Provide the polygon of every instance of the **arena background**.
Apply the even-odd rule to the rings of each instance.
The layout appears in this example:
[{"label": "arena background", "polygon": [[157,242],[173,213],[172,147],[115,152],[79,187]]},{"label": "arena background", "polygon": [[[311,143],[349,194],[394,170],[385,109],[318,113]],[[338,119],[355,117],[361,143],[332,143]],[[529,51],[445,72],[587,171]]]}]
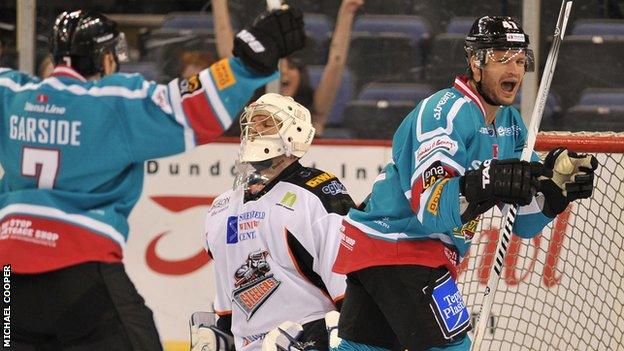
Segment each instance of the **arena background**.
[{"label": "arena background", "polygon": [[[460,0],[366,0],[356,16],[346,73],[328,124],[326,139],[317,141],[302,163],[329,170],[342,179],[356,201],[361,201],[368,192],[378,171],[389,159],[389,139],[402,117],[418,103],[417,97],[450,85],[454,75],[464,72],[463,38],[474,18],[482,14],[510,15],[521,19],[524,29],[532,38],[539,68],[544,65],[560,2],[553,0],[487,0],[476,2]],[[188,317],[195,310],[210,310],[214,289],[211,265],[203,250],[203,217],[213,198],[232,185],[231,169],[237,154],[236,139],[225,139],[181,156],[147,162],[144,192],[130,218],[131,233],[125,254],[129,274],[153,311],[161,337],[168,350],[188,350]],[[47,35],[54,17],[63,10],[81,8],[102,11],[118,21],[130,40],[132,62],[122,67],[125,72],[141,72],[151,79],[165,82],[179,72],[181,52],[198,50],[216,56],[209,1],[144,1],[10,0],[0,3],[0,66],[9,66],[36,73],[47,54]],[[622,0],[587,0],[575,2],[543,120],[541,130],[572,131],[624,131],[624,25]],[[304,10],[310,42],[299,57],[309,66],[311,83],[316,85],[326,59],[330,37],[340,4],[339,0],[298,0],[287,2]],[[239,28],[263,10],[266,2],[253,0],[231,0],[229,6],[235,28]],[[529,118],[541,71],[526,76],[523,91],[522,111],[525,119]],[[363,20],[377,15],[400,16],[381,18],[387,23],[401,19],[411,23],[407,32],[397,33],[398,28],[370,30]],[[504,280],[505,290],[517,289],[530,296],[533,285],[522,283],[541,278],[528,276],[525,269],[519,280]],[[390,91],[382,98],[365,95],[380,85]],[[395,97],[392,83],[409,92],[409,99]],[[192,18],[196,21],[189,29],[183,22]],[[501,226],[493,221],[484,230]],[[174,19],[182,19],[182,25],[172,25]],[[573,230],[563,225],[564,232]],[[551,236],[550,228],[543,235]],[[530,271],[541,273],[532,266]],[[622,193],[622,185],[615,188]]]}]

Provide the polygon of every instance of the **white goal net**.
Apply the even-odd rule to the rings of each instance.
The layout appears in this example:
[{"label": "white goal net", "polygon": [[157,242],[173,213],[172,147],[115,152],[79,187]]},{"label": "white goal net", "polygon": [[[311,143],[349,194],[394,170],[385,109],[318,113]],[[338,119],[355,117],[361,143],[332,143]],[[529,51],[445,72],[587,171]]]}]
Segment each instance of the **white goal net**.
[{"label": "white goal net", "polygon": [[[592,198],[575,202],[539,235],[532,239],[513,237],[505,260],[500,283],[496,292],[488,327],[482,346],[482,350],[624,350],[624,134],[542,134],[538,139],[536,150],[544,152],[560,145],[577,152],[595,154],[599,161],[595,191]],[[493,259],[502,219],[499,210],[487,212],[482,220],[469,255],[462,263],[462,272],[459,277],[460,289],[474,316],[480,311],[485,286]]]}]

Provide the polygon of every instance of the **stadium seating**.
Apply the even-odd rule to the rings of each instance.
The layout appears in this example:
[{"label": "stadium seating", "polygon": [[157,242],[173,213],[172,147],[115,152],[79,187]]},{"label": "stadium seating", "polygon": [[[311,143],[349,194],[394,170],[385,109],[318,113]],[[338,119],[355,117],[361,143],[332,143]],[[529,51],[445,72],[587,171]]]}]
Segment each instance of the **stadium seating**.
[{"label": "stadium seating", "polygon": [[417,103],[433,93],[433,89],[429,85],[425,84],[395,83],[369,83],[364,86],[358,96],[358,100],[370,100],[401,101],[411,101]]},{"label": "stadium seating", "polygon": [[215,38],[210,34],[205,34],[182,32],[168,32],[154,31],[147,36],[144,45],[146,53],[144,59],[152,62],[156,62],[158,69],[163,74],[163,79],[168,80],[177,77],[180,73],[181,63],[180,59],[182,54],[187,51],[202,51],[206,52],[213,57],[216,62],[217,56]]},{"label": "stadium seating", "polygon": [[369,139],[391,139],[394,133],[407,114],[414,109],[415,103],[411,101],[396,101],[358,100],[349,103],[346,107],[343,120],[345,126],[351,131],[351,135],[356,138]]},{"label": "stadium seating", "polygon": [[578,105],[587,106],[596,106],[609,107],[624,106],[624,88],[586,88],[582,93]]},{"label": "stadium seating", "polygon": [[309,36],[313,38],[318,42],[322,42],[326,40],[331,36],[332,28],[330,21],[327,16],[322,14],[306,13],[304,16],[304,24],[306,32]]},{"label": "stadium seating", "polygon": [[[352,98],[354,94],[354,78],[347,68],[343,72],[341,84],[335,98],[333,106],[328,117],[327,124],[331,126],[342,125],[342,118],[344,109],[346,105]],[[308,70],[310,77],[310,82],[315,89],[317,88],[324,68],[324,66],[308,66]]]},{"label": "stadium seating", "polygon": [[[555,92],[551,90],[548,95],[544,109],[543,115],[543,119],[555,119],[561,116],[562,109],[559,96]],[[514,107],[520,109],[522,98],[522,94],[520,89],[514,103]],[[531,112],[533,111],[529,111],[522,114],[526,116],[526,117],[530,117]]]},{"label": "stadium seating", "polygon": [[427,56],[427,64],[425,70],[425,81],[430,84],[436,89],[440,89],[448,87],[452,85],[455,76],[464,74],[466,69],[466,61],[464,47],[464,42],[465,34],[452,34],[444,33],[434,37],[431,49]]},{"label": "stadium seating", "polygon": [[446,28],[446,33],[450,34],[467,35],[471,28],[474,21],[475,21],[475,17],[452,17]]},{"label": "stadium seating", "polygon": [[556,130],[566,130],[575,132],[580,131],[603,131],[624,132],[624,107],[614,107],[584,106],[576,106],[569,109],[561,120],[560,124]]},{"label": "stadium seating", "polygon": [[580,19],[575,22],[570,34],[572,35],[615,36],[615,35],[624,36],[624,20],[610,19]]},{"label": "stadium seating", "polygon": [[579,36],[571,35],[566,37],[561,46],[556,70],[553,79],[552,88],[560,94],[564,109],[575,104],[582,90],[587,87],[606,88],[624,87],[624,62],[622,58],[624,47],[624,37]]},{"label": "stadium seating", "polygon": [[181,29],[204,30],[208,30],[213,31],[214,29],[213,17],[210,13],[194,12],[185,13],[177,12],[166,14],[161,27],[166,30],[171,29],[179,30]]},{"label": "stadium seating", "polygon": [[370,82],[411,82],[420,79],[420,74],[422,67],[422,52],[416,50],[412,44],[412,38],[405,34],[396,33],[380,34],[379,35],[371,34],[353,33],[348,61],[348,66],[357,78],[357,86],[359,87]]},{"label": "stadium seating", "polygon": [[374,34],[395,33],[401,33],[406,34],[411,38],[415,47],[419,47],[426,40],[430,37],[430,32],[429,25],[425,19],[419,16],[395,15],[364,15],[356,19],[353,25],[353,32],[360,33]]}]

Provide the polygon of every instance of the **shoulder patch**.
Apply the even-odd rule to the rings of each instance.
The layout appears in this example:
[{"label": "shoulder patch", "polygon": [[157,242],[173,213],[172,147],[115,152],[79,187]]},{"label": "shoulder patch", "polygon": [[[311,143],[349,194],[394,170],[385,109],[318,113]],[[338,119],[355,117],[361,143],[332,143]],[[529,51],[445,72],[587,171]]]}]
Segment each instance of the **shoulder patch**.
[{"label": "shoulder patch", "polygon": [[331,173],[325,172],[305,182],[306,185],[313,188],[329,180],[334,179],[337,177]]},{"label": "shoulder patch", "polygon": [[210,66],[211,73],[216,85],[219,90],[225,89],[235,84],[236,80],[235,76],[232,70],[228,59],[223,59]]},{"label": "shoulder patch", "polygon": [[180,93],[181,97],[184,97],[184,95],[191,94],[196,91],[202,88],[201,81],[200,83],[199,75],[196,74],[186,79],[183,79],[179,80],[179,85]]}]

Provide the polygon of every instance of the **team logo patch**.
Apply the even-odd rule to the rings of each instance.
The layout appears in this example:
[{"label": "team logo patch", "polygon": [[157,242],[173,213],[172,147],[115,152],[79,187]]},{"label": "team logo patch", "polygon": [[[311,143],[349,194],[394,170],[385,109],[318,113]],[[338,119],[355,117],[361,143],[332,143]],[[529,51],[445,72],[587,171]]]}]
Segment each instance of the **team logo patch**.
[{"label": "team logo patch", "polygon": [[223,59],[212,65],[210,68],[213,78],[218,89],[221,90],[228,88],[236,83],[236,79],[234,74],[229,63],[229,59]]},{"label": "team logo patch", "polygon": [[475,234],[480,221],[480,217],[472,220],[466,223],[461,227],[453,228],[453,236],[464,239],[466,241],[471,241]]},{"label": "team logo patch", "polygon": [[239,267],[235,274],[235,289],[233,292],[233,297],[234,301],[246,315],[248,321],[253,315],[267,300],[278,288],[281,282],[274,278],[270,271],[270,267],[266,259],[268,255],[268,251],[256,251],[249,254],[245,263]]},{"label": "team logo patch", "polygon": [[336,178],[333,174],[325,172],[311,179],[306,182],[306,185],[313,188],[329,180]]},{"label": "team logo patch", "polygon": [[446,339],[450,339],[467,330],[470,326],[470,317],[466,306],[455,282],[448,271],[446,274],[437,280],[432,292],[432,300],[430,306],[442,333]]},{"label": "team logo patch", "polygon": [[193,75],[187,79],[183,79],[179,81],[179,84],[180,94],[182,98],[184,95],[191,94],[196,91],[202,88],[202,85],[199,78],[199,75]]},{"label": "team logo patch", "polygon": [[438,214],[440,198],[442,193],[443,188],[445,184],[445,183],[449,181],[449,178],[445,178],[435,187],[427,204],[427,209],[431,214],[436,215]]},{"label": "team logo patch", "polygon": [[238,243],[238,216],[229,216],[227,220],[227,226],[226,243],[229,244],[233,244]]}]

